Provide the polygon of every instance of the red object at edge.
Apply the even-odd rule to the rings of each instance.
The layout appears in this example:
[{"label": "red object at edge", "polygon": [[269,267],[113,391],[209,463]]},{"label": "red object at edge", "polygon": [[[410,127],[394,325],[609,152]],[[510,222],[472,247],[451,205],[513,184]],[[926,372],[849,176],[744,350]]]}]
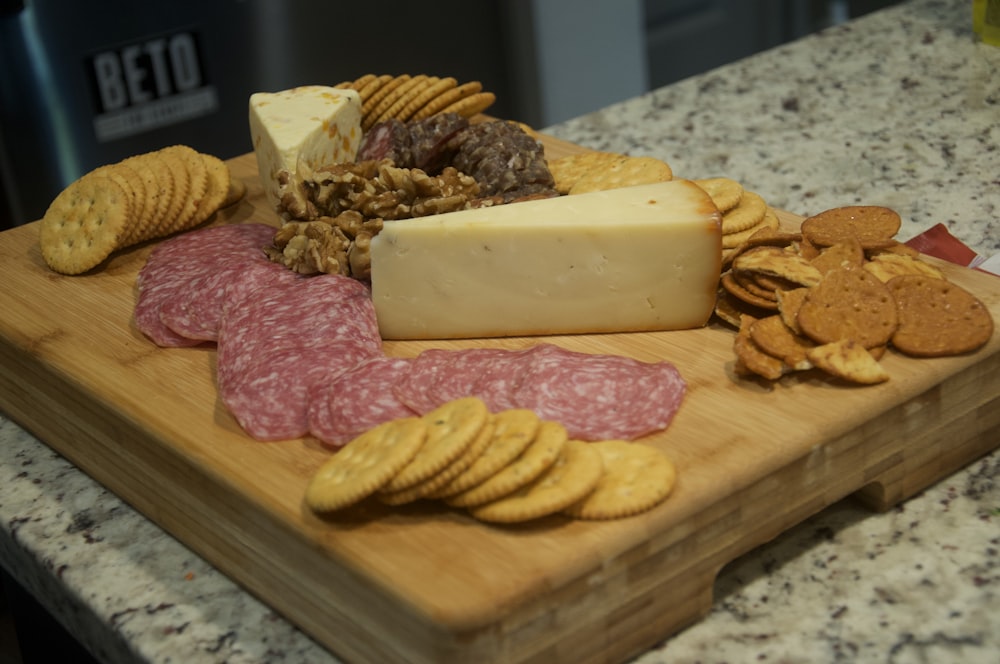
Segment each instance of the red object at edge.
[{"label": "red object at edge", "polygon": [[929,229],[905,242],[905,244],[925,254],[962,266],[970,266],[978,256],[975,252],[950,233],[944,224],[938,223]]}]

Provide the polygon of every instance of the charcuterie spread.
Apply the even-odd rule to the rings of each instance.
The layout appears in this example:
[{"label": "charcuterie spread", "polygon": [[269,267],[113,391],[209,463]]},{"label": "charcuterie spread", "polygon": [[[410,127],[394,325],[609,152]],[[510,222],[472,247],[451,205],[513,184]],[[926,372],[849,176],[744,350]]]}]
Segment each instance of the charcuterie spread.
[{"label": "charcuterie spread", "polygon": [[[341,509],[371,495],[388,505],[435,498],[489,522],[511,522],[557,513],[583,518],[616,518],[652,508],[670,495],[675,470],[669,460],[640,439],[667,430],[685,400],[687,384],[668,356],[655,361],[568,350],[546,339],[547,335],[684,330],[718,320],[732,326],[738,380],[776,380],[797,371],[861,386],[891,379],[878,360],[888,351],[923,357],[975,352],[993,337],[993,320],[984,305],[894,238],[899,216],[883,206],[849,206],[814,215],[796,232],[780,229],[776,214],[761,196],[724,177],[681,178],[661,159],[596,151],[549,160],[534,132],[522,124],[480,116],[493,95],[446,77],[369,75],[337,86],[310,86],[250,96],[249,129],[261,182],[276,223],[209,224],[213,213],[241,197],[223,162],[177,145],[89,172],[56,198],[40,224],[42,255],[51,269],[70,276],[95,269],[114,252],[141,242],[158,241],[136,278],[135,326],[155,345],[170,349],[214,344],[218,397],[245,433],[264,442],[313,436],[334,454],[303,490],[316,511]],[[490,339],[511,336],[535,338],[527,348],[428,349],[413,358],[385,355],[382,340]],[[622,483],[654,485],[628,506],[606,504]]]}]

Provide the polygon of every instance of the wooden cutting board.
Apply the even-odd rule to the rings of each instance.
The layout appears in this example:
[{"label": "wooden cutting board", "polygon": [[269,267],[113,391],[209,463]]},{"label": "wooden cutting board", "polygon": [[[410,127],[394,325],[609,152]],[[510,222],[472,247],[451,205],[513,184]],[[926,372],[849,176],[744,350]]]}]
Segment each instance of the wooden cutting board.
[{"label": "wooden cutting board", "polygon": [[[851,493],[884,510],[1000,444],[1000,335],[974,355],[921,361],[890,354],[883,362],[893,378],[882,386],[848,387],[806,373],[771,386],[733,377],[732,331],[721,324],[680,332],[551,337],[544,340],[577,350],[628,354],[642,360],[670,359],[690,385],[686,400],[669,430],[644,441],[666,451],[678,465],[678,485],[667,502],[640,517],[595,524],[554,517],[522,526],[492,527],[434,503],[391,508],[369,503],[324,521],[302,507],[306,480],[328,454],[313,439],[261,444],[244,435],[216,397],[213,348],[159,349],[137,332],[131,321],[135,278],[152,246],[125,251],[91,274],[65,278],[46,269],[37,246],[37,223],[0,233],[0,263],[5,286],[0,294],[0,409],[343,658],[353,661],[404,662],[607,662],[631,657],[701,617],[711,606],[713,581],[721,566]],[[278,222],[264,205],[252,154],[230,161],[232,171],[250,186],[245,201],[220,213],[215,223]],[[1000,321],[1000,279],[984,273],[946,266],[948,277],[978,295]],[[387,342],[387,354],[411,357],[426,347],[526,346],[533,338],[453,342]],[[568,143],[545,138],[550,157],[579,150]],[[794,226],[800,219],[781,213],[782,222]]]}]

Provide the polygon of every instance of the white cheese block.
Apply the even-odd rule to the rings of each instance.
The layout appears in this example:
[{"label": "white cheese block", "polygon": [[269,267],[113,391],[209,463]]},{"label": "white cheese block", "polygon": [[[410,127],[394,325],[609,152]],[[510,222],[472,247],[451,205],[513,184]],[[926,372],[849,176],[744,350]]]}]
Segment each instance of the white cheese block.
[{"label": "white cheese block", "polygon": [[704,325],[713,311],[721,266],[720,214],[705,192],[688,180],[675,181],[456,212],[409,220],[387,221],[371,243],[371,274],[373,299],[383,339],[434,339],[686,329]]},{"label": "white cheese block", "polygon": [[362,137],[360,96],[357,91],[323,86],[303,86],[275,93],[261,92],[252,94],[249,101],[249,126],[260,178],[269,202],[273,208],[278,204],[277,172],[284,169],[294,173],[303,163],[312,169],[336,163],[354,161]]}]

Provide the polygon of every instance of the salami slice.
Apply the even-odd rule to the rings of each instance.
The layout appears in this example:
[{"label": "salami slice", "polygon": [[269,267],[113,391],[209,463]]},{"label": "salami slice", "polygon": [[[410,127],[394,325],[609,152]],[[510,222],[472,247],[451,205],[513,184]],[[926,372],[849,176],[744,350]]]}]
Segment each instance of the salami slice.
[{"label": "salami slice", "polygon": [[623,356],[609,355],[594,355],[570,351],[554,345],[544,345],[532,355],[530,366],[521,376],[512,396],[517,406],[532,409],[540,418],[562,422],[571,437],[586,440],[620,439],[631,440],[668,427],[681,404],[686,390],[686,385],[677,369],[668,362],[647,363]]},{"label": "salami slice", "polygon": [[217,328],[218,304],[223,298],[221,293],[212,294],[213,289],[219,288],[242,274],[252,265],[277,273],[275,268],[286,271],[281,266],[271,265],[260,248],[272,240],[274,228],[264,224],[237,224],[201,229],[171,238],[156,247],[137,277],[138,296],[134,312],[136,327],[158,345],[167,347],[190,346],[214,339],[215,334],[201,332],[203,327]]},{"label": "salami slice", "polygon": [[470,389],[470,394],[477,396],[485,402],[492,413],[496,413],[501,411],[518,407],[513,396],[521,378],[531,366],[532,357],[542,346],[534,346],[523,350],[506,351],[482,362],[480,374]]},{"label": "salami slice", "polygon": [[394,117],[374,125],[364,134],[355,159],[356,162],[371,161],[379,161],[383,159],[390,159],[397,168],[412,168],[413,161],[410,132],[406,124]]},{"label": "salami slice", "polygon": [[468,396],[479,396],[476,388],[485,371],[501,365],[512,366],[512,358],[516,354],[509,350],[492,348],[471,348],[452,352],[450,359],[443,363],[436,382],[428,388],[429,397],[440,404],[456,399]]},{"label": "salami slice", "polygon": [[393,386],[410,370],[412,359],[377,356],[366,359],[322,385],[311,396],[308,411],[309,431],[326,446],[336,448],[340,447],[367,430],[392,419],[415,415],[414,411],[396,397]]},{"label": "salami slice", "polygon": [[362,360],[381,355],[381,340],[370,338],[374,310],[365,287],[352,279],[338,275],[322,274],[300,280],[276,283],[226,308],[220,324],[217,359],[217,379],[220,398],[240,425],[249,435],[260,440],[279,440],[301,437],[309,432],[308,403],[317,386],[356,366]]},{"label": "salami slice", "polygon": [[162,305],[160,311],[160,320],[179,335],[192,339],[208,341],[217,341],[218,329],[224,309],[229,302],[239,301],[254,292],[282,280],[289,281],[301,280],[302,276],[263,257],[257,258],[254,253],[252,258],[246,255],[239,257],[235,256],[217,260],[217,269],[190,284],[187,292],[167,299]]},{"label": "salami slice", "polygon": [[408,372],[404,374],[394,386],[394,393],[398,399],[404,403],[415,412],[422,415],[436,408],[441,404],[431,392],[451,362],[456,351],[440,349],[429,349],[420,353],[413,361]]}]

